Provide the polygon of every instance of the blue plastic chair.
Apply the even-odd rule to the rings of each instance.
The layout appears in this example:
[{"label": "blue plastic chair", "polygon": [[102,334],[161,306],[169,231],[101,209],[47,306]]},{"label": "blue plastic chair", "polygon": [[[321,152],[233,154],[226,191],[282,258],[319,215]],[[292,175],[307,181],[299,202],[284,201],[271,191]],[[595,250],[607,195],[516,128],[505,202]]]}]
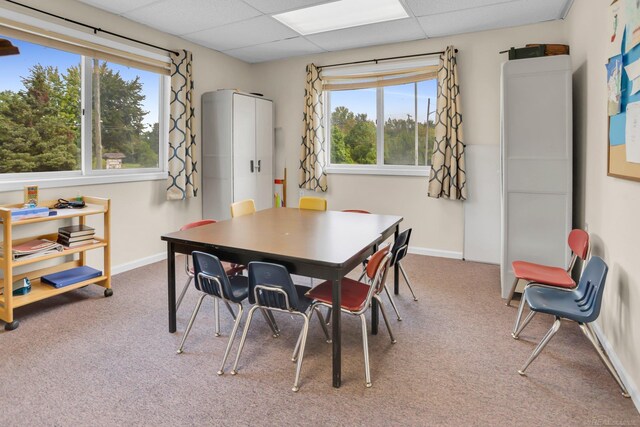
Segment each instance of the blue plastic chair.
[{"label": "blue plastic chair", "polygon": [[531,311],[523,323],[515,333],[513,338],[518,338],[520,333],[524,329],[536,312],[550,314],[555,316],[555,320],[551,328],[542,339],[522,368],[517,372],[524,376],[527,368],[536,358],[560,328],[562,317],[577,322],[620,387],[624,396],[629,397],[627,390],[613,367],[606,353],[600,343],[590,324],[598,318],[600,312],[602,299],[608,268],[605,262],[599,257],[593,256],[587,265],[576,288],[572,291],[560,290],[553,288],[532,285],[525,289],[525,300]]},{"label": "blue plastic chair", "polygon": [[[224,374],[224,367],[235,338],[243,313],[242,301],[247,298],[249,286],[247,277],[239,275],[229,276],[223,265],[216,256],[195,250],[192,254],[194,268],[195,288],[202,293],[196,304],[177,353],[181,355],[186,340],[205,297],[209,296],[214,298],[215,335],[220,336],[218,300],[222,300],[227,306],[234,320],[233,326],[220,368],[216,374],[220,375]],[[273,332],[274,336],[278,336],[278,330],[274,320],[263,312],[266,320]],[[232,309],[230,303],[238,307],[237,316]]]},{"label": "blue plastic chair", "polygon": [[263,262],[250,262],[248,266],[249,282],[249,302],[254,305],[249,312],[231,374],[236,375],[240,356],[244,346],[253,315],[258,308],[270,311],[281,312],[302,317],[304,322],[303,327],[297,341],[292,357],[292,361],[297,362],[294,385],[292,389],[295,392],[299,390],[299,379],[310,319],[314,311],[318,314],[327,342],[331,342],[324,320],[317,307],[311,305],[313,300],[304,295],[310,288],[294,284],[289,273],[285,267],[281,265]]}]

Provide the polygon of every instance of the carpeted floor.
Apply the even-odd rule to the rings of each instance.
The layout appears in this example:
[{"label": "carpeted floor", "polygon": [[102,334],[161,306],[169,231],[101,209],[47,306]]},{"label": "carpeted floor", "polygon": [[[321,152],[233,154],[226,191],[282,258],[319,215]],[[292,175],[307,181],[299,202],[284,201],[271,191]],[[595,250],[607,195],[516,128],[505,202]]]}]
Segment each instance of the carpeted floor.
[{"label": "carpeted floor", "polygon": [[113,277],[114,297],[104,299],[101,288],[89,287],[17,310],[21,326],[14,332],[0,332],[0,426],[52,425],[61,426],[142,425],[391,425],[414,426],[443,425],[572,425],[640,425],[640,417],[630,399],[625,399],[577,326],[567,321],[537,361],[529,369],[527,378],[516,373],[551,323],[550,317],[537,316],[518,342],[508,335],[517,309],[506,307],[499,297],[499,274],[497,266],[411,255],[404,262],[420,301],[414,303],[403,283],[397,301],[404,321],[391,320],[398,343],[392,346],[382,323],[379,334],[369,339],[373,387],[366,389],[358,319],[343,317],[343,387],[331,388],[331,346],[325,343],[316,318],[312,322],[302,372],[301,391],[291,392],[295,366],[289,359],[300,328],[300,320],[286,315],[277,316],[283,336],[274,340],[261,317],[256,317],[236,376],[216,374],[231,326],[231,316],[221,309],[223,337],[214,338],[212,301],[205,302],[181,356],[175,353],[197,296],[195,291],[189,292],[178,314],[178,333],[167,333],[166,302],[166,263],[158,263]]}]

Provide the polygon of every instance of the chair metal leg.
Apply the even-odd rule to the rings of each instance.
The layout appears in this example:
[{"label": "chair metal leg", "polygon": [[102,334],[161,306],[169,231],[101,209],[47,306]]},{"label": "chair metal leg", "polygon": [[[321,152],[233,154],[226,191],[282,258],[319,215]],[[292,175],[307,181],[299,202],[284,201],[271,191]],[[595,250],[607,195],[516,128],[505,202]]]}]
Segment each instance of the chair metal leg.
[{"label": "chair metal leg", "polygon": [[234,320],[236,319],[236,315],[230,305],[228,301],[226,300],[222,300],[226,306],[229,312]]},{"label": "chair metal leg", "polygon": [[291,391],[297,392],[299,389],[299,384],[301,368],[303,359],[305,346],[307,337],[309,324],[309,320],[307,316],[301,313],[304,323],[301,338],[300,347],[296,369],[294,384]]},{"label": "chair metal leg", "polygon": [[370,373],[369,359],[368,344],[367,328],[366,323],[366,319],[364,314],[360,314],[359,316],[361,320],[362,333],[363,347],[365,367],[365,383],[366,387],[371,387],[372,385]]},{"label": "chair metal leg", "polygon": [[249,328],[254,314],[256,309],[261,308],[255,304],[249,311],[246,323],[243,332],[239,346],[235,361],[232,369],[230,373],[233,375],[237,375],[237,368],[240,356],[245,343]]},{"label": "chair metal leg", "polygon": [[529,323],[533,317],[534,317],[537,312],[533,311],[530,311],[524,321],[515,332],[512,332],[512,337],[517,340],[518,339],[520,334]]},{"label": "chair metal leg", "polygon": [[178,354],[181,354],[183,351],[183,347],[187,337],[193,325],[195,319],[203,301],[207,294],[202,294],[198,300],[186,329],[182,340],[178,350],[177,351]]},{"label": "chair metal leg", "polygon": [[326,316],[325,320],[326,319],[325,323],[327,326],[330,325],[331,321],[332,308],[330,307],[329,306]]},{"label": "chair metal leg", "polygon": [[301,330],[299,334],[292,354],[291,361],[295,363],[298,359],[297,354],[298,356],[298,351],[300,347],[300,342],[301,344],[303,330]]},{"label": "chair metal leg", "polygon": [[215,329],[215,336],[218,337],[220,336],[220,327],[219,306],[219,299],[216,297],[214,297],[214,309]]},{"label": "chair metal leg", "polygon": [[414,301],[417,301],[417,297],[415,295],[414,291],[413,291],[411,283],[401,263],[402,262],[398,262],[399,267],[402,274],[406,282],[413,297]]},{"label": "chair metal leg", "polygon": [[189,276],[187,281],[186,281],[185,285],[180,294],[180,295],[177,300],[176,305],[176,311],[177,311],[188,289],[190,284],[193,279],[193,277]]},{"label": "chair metal leg", "polygon": [[[397,342],[392,332],[387,316],[384,306],[380,297],[376,295],[377,296],[373,296],[378,300],[381,313],[382,313],[384,321],[388,330],[390,336],[391,342],[395,344]],[[386,290],[386,285],[385,288]]]},{"label": "chair metal leg", "polygon": [[617,373],[610,360],[597,337],[590,324],[578,323],[582,331],[587,337],[593,346],[596,350],[600,358],[618,384],[621,389],[623,396],[628,398],[630,396],[625,386]]},{"label": "chair metal leg", "polygon": [[526,305],[526,296],[523,292],[522,297],[518,308],[518,312],[515,324],[512,333],[512,338],[517,339],[519,328],[520,323],[524,309]]},{"label": "chair metal leg", "polygon": [[[241,304],[237,304],[239,308],[237,317],[235,315],[235,320],[225,351],[220,367],[217,373],[219,375],[223,375],[224,371],[224,367],[236,336],[238,328],[239,327],[243,312],[243,308]],[[225,301],[230,310],[231,309],[226,300]]]},{"label": "chair metal leg", "polygon": [[561,318],[556,316],[555,320],[552,326],[535,349],[529,358],[518,372],[522,376],[526,375],[525,372],[529,365],[535,360],[551,339],[555,335],[559,329],[561,324]]},{"label": "chair metal leg", "polygon": [[514,296],[517,285],[518,285],[519,279],[516,277],[514,280],[514,281],[510,290],[510,292],[507,299],[506,305],[509,306]]},{"label": "chair metal leg", "polygon": [[386,284],[384,285],[384,289],[394,310],[396,314],[397,318],[398,321],[402,321],[399,311],[396,305],[391,293],[390,293]]},{"label": "chair metal leg", "polygon": [[272,332],[272,337],[276,338],[280,336],[280,331],[275,320],[272,313],[270,311],[260,307],[260,310],[266,322],[269,326]]},{"label": "chair metal leg", "polygon": [[326,341],[327,343],[331,343],[332,341],[331,337],[328,331],[327,326],[321,313],[319,310],[319,307],[315,306],[313,306],[312,310],[315,311],[320,322],[320,324],[325,335]]}]

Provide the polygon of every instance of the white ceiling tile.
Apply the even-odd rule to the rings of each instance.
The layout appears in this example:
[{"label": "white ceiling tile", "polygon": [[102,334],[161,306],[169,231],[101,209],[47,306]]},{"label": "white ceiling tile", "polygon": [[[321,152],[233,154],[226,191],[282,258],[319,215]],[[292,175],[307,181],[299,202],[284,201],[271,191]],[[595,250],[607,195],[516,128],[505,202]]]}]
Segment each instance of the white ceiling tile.
[{"label": "white ceiling tile", "polygon": [[529,24],[552,20],[559,19],[566,6],[566,0],[518,0],[511,2],[458,11],[427,16],[417,18],[424,31],[428,37],[436,37],[494,29]]},{"label": "white ceiling tile", "polygon": [[469,9],[484,6],[502,3],[505,3],[517,0],[405,0],[408,6],[414,14],[416,16],[421,16],[437,14],[450,12],[458,10]]},{"label": "white ceiling tile", "polygon": [[329,3],[338,0],[242,0],[246,3],[266,14],[271,14],[294,10],[317,5],[325,3]]},{"label": "white ceiling tile", "polygon": [[306,38],[327,51],[332,51],[374,45],[379,45],[411,40],[424,39],[425,35],[414,18],[402,19],[332,31],[310,35]]},{"label": "white ceiling tile", "polygon": [[290,38],[298,36],[296,32],[272,18],[268,16],[262,16],[250,19],[189,34],[184,35],[183,38],[214,49],[222,51]]},{"label": "white ceiling tile", "polygon": [[258,45],[225,51],[224,53],[247,62],[253,63],[279,59],[296,56],[323,52],[323,50],[301,37],[298,37],[290,39],[282,40]]},{"label": "white ceiling tile", "polygon": [[156,0],[79,0],[82,2],[107,11],[118,14],[138,8],[149,4],[158,1]]},{"label": "white ceiling tile", "polygon": [[247,19],[260,15],[259,11],[240,1],[236,0],[165,0],[124,13],[125,17],[163,31],[177,35],[181,35]]}]

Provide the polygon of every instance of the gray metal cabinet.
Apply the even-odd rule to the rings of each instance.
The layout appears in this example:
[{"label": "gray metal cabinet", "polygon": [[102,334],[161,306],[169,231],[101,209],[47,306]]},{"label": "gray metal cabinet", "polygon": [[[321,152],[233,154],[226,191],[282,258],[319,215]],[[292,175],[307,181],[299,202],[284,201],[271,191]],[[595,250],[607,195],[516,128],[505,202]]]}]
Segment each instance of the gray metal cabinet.
[{"label": "gray metal cabinet", "polygon": [[230,218],[230,203],[244,199],[253,199],[258,210],[273,207],[273,175],[274,147],[273,104],[271,100],[231,90],[214,91],[202,94],[202,184],[203,218],[222,220]]},{"label": "gray metal cabinet", "polygon": [[514,279],[511,263],[515,260],[523,260],[566,268],[571,257],[567,245],[567,237],[572,227],[572,75],[570,56],[562,55],[509,61],[502,64],[501,87],[501,235],[501,279],[502,297],[506,298]]}]

